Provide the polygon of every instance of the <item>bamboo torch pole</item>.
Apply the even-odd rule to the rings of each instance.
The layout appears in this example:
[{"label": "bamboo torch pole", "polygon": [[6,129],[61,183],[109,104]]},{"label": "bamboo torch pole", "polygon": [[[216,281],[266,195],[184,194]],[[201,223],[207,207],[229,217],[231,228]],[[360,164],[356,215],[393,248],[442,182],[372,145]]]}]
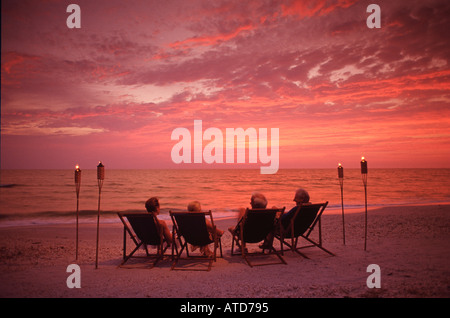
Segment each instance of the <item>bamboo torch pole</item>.
[{"label": "bamboo torch pole", "polygon": [[99,226],[100,214],[101,190],[102,188],[105,175],[104,165],[103,165],[101,161],[97,167],[97,176],[99,192],[98,201],[98,205],[97,226],[97,232],[96,253],[96,258],[95,267],[97,270],[98,266],[98,258],[99,238]]},{"label": "bamboo torch pole", "polygon": [[344,173],[342,165],[339,162],[338,169],[338,176],[340,184],[341,193],[341,197],[342,215],[343,233],[343,243],[345,246],[345,227],[344,212],[343,193],[343,183]]},{"label": "bamboo torch pole", "polygon": [[74,177],[75,181],[76,191],[77,202],[76,209],[76,260],[78,260],[78,235],[79,229],[78,231],[79,217],[79,197],[81,182],[81,171],[78,165],[76,165],[75,173]]},{"label": "bamboo torch pole", "polygon": [[368,174],[367,162],[364,157],[362,157],[361,164],[361,171],[364,188],[365,194],[365,236],[364,249],[366,252],[367,242],[367,172]]}]

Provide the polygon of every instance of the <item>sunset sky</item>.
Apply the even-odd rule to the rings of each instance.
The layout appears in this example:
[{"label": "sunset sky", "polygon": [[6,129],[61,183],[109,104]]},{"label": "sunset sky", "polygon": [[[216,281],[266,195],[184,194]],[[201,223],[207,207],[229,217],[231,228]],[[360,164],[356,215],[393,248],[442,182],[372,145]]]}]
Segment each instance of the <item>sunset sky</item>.
[{"label": "sunset sky", "polygon": [[[210,127],[220,128],[279,128],[279,168],[335,168],[340,162],[344,167],[357,168],[362,155],[373,168],[450,167],[450,2],[427,0],[366,1],[346,0],[291,1],[239,0],[225,1],[67,0],[1,0],[1,168],[71,169],[77,164],[86,169],[94,168],[101,159],[107,168],[207,168],[258,167],[262,165],[200,164],[174,164],[170,152],[177,141],[171,140],[173,130],[182,126],[193,133],[194,120],[202,120],[204,130]],[[68,29],[66,8],[73,2],[81,7],[81,28]],[[366,8],[373,2],[381,7],[381,28],[368,29]]]}]

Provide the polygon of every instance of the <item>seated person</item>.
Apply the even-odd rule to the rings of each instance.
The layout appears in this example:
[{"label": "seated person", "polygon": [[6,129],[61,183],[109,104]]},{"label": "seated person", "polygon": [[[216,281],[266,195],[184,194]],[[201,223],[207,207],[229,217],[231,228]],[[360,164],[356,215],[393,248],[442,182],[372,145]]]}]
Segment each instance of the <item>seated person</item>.
[{"label": "seated person", "polygon": [[[216,227],[215,229],[213,227],[210,221],[211,220],[205,219],[206,225],[208,230],[211,235],[213,235],[215,230],[216,234],[219,239],[223,234],[225,232],[221,230]],[[190,212],[201,212],[201,205],[199,201],[193,201],[189,203],[187,208],[189,213]],[[203,255],[207,256],[211,256],[213,254],[210,250],[208,245],[204,246],[201,246],[200,249]],[[196,246],[192,246],[190,250],[195,251],[198,247]]]},{"label": "seated person", "polygon": [[[252,194],[250,203],[252,209],[265,209],[267,206],[268,202],[265,196],[258,192],[256,192]],[[238,224],[244,215],[246,211],[246,208],[239,208],[238,217]],[[236,227],[230,227],[229,230],[232,234],[235,231]]]},{"label": "seated person", "polygon": [[[262,193],[256,192],[252,194],[250,204],[252,209],[256,209],[260,208],[261,209],[265,209],[267,206],[268,202],[266,198]],[[240,220],[244,215],[246,210],[245,208],[241,208],[239,209],[238,220]]]},{"label": "seated person", "polygon": [[[281,223],[284,229],[285,228],[289,225],[291,219],[294,215],[299,206],[307,204],[310,204],[310,197],[307,191],[301,188],[299,188],[298,190],[297,188],[293,201],[297,202],[295,206],[286,213],[282,215],[281,219]],[[273,239],[273,233],[266,238],[266,239],[262,245],[259,247],[264,249],[268,248],[272,245]]]},{"label": "seated person", "polygon": [[301,188],[298,188],[296,192],[293,201],[297,202],[296,203],[296,206],[286,213],[282,215],[281,220],[283,227],[286,228],[289,224],[290,221],[298,207],[299,206],[307,204],[310,204],[310,197],[307,191]]},{"label": "seated person", "polygon": [[[187,208],[189,212],[201,212],[201,205],[199,201],[193,201],[189,203]],[[207,227],[209,232],[213,234],[214,230],[214,229],[210,221],[211,220],[205,219]],[[224,231],[221,230],[216,227],[215,231],[217,236],[220,237],[223,235]]]},{"label": "seated person", "polygon": [[153,214],[159,223],[161,231],[163,232],[163,235],[169,246],[172,244],[172,236],[170,231],[165,221],[164,220],[160,220],[156,217],[159,215],[160,211],[160,206],[158,198],[154,197],[152,197],[146,201],[145,205],[146,209],[149,213]]}]

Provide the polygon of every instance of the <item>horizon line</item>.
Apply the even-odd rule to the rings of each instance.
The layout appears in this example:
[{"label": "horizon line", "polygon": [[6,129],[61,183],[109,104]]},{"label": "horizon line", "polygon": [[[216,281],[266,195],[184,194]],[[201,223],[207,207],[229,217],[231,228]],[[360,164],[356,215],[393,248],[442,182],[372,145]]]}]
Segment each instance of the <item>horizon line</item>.
[{"label": "horizon line", "polygon": [[[237,168],[190,168],[116,168],[118,167],[109,168],[105,166],[106,169],[115,170],[259,170],[259,168],[245,168],[241,167]],[[441,169],[450,170],[450,167],[372,167],[368,170],[374,169],[378,170],[387,169],[391,170],[396,169],[412,170],[413,169],[422,169],[437,170]],[[0,168],[0,172],[2,170],[75,170],[72,168],[46,168]],[[280,168],[277,170],[312,170],[310,169],[319,170],[324,170],[337,169],[337,166],[333,168],[329,167],[310,167],[296,168],[292,167]],[[342,168],[354,170],[360,169],[360,167],[344,167]],[[92,168],[82,168],[82,170],[96,170],[96,166]]]}]

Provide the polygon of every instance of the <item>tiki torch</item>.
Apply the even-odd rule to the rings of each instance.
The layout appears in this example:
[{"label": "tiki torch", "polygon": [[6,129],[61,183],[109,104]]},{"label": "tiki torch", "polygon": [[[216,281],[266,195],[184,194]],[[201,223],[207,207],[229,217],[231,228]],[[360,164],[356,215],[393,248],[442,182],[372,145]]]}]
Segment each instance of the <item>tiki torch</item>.
[{"label": "tiki torch", "polygon": [[366,250],[367,240],[367,172],[368,174],[367,162],[363,156],[361,159],[361,171],[364,188],[365,194],[365,237],[364,250]]},{"label": "tiki torch", "polygon": [[76,215],[76,261],[78,258],[78,234],[79,206],[79,197],[81,182],[81,171],[78,165],[76,165],[75,168],[75,172],[74,177],[76,189],[77,202]]},{"label": "tiki torch", "polygon": [[342,215],[343,233],[343,243],[345,246],[345,228],[344,213],[343,194],[343,184],[344,172],[341,163],[339,163],[338,168],[338,176],[340,185],[341,193],[341,197]]},{"label": "tiki torch", "polygon": [[97,232],[96,253],[96,260],[95,267],[97,270],[98,266],[98,256],[99,236],[99,230],[100,210],[100,206],[101,190],[103,185],[104,177],[105,177],[104,166],[101,161],[100,161],[97,167],[97,177],[99,192],[98,201],[98,205],[97,226]]}]

